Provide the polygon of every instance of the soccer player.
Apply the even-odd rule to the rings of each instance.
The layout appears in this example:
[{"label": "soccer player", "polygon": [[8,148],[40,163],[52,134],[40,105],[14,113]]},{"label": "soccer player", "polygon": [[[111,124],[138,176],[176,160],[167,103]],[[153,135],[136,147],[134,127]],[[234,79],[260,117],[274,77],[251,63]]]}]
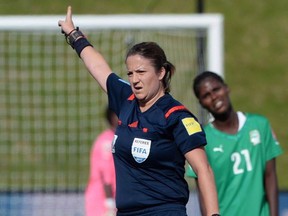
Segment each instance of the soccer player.
[{"label": "soccer player", "polygon": [[106,120],[110,127],[103,131],[95,140],[92,146],[90,157],[90,172],[88,184],[85,191],[85,215],[88,216],[113,216],[116,214],[115,201],[115,171],[113,158],[111,150],[114,137],[115,130],[118,124],[118,119],[115,113],[106,107],[105,114]]},{"label": "soccer player", "polygon": [[217,196],[213,173],[208,163],[204,148],[206,144],[205,134],[195,116],[169,94],[171,77],[175,70],[174,65],[168,61],[164,52],[160,46],[153,42],[143,42],[135,45],[128,51],[125,61],[129,83],[117,76],[111,69],[100,53],[94,49],[79,29],[73,25],[71,7],[69,6],[67,12],[66,19],[58,22],[68,41],[83,61],[86,67],[102,88],[108,95],[109,108],[113,110],[119,118],[112,149],[116,173],[116,204],[118,216],[145,216],[149,215],[158,216],[186,216],[186,206],[189,196],[188,184],[185,180],[185,165],[186,159],[198,175],[199,188],[202,194],[205,212],[207,216],[215,215],[219,213]]},{"label": "soccer player", "polygon": [[[207,71],[197,76],[194,80],[193,90],[201,105],[204,108],[213,116],[213,120],[204,127],[208,143],[205,147],[208,157],[210,163],[214,172],[221,215],[226,216],[270,216],[278,216],[278,190],[275,164],[277,156],[281,154],[282,150],[278,142],[275,137],[268,120],[263,116],[257,114],[245,113],[240,111],[236,112],[229,97],[230,90],[227,85],[221,77],[215,73]],[[197,177],[190,167],[186,174],[191,177]]]}]

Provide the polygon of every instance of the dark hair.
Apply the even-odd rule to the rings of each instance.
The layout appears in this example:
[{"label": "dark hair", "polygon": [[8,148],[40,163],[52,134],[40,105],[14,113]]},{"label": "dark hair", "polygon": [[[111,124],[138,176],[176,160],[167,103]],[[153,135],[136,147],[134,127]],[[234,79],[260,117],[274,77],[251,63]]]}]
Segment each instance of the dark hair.
[{"label": "dark hair", "polygon": [[225,85],[226,85],[226,84],[221,76],[213,72],[209,71],[205,71],[201,73],[194,78],[193,86],[193,90],[196,97],[199,98],[199,87],[202,82],[203,81],[208,78],[212,78],[216,80]]},{"label": "dark hair", "polygon": [[109,125],[113,125],[113,115],[115,115],[115,113],[110,109],[109,109],[108,105],[105,110],[105,117],[107,121],[109,124]]},{"label": "dark hair", "polygon": [[170,92],[170,84],[172,75],[175,73],[175,66],[167,60],[165,53],[163,50],[157,43],[153,42],[144,42],[134,45],[127,53],[126,57],[126,61],[129,56],[136,55],[140,55],[146,58],[151,60],[153,65],[158,72],[162,67],[164,67],[166,72],[162,82],[163,82],[165,94],[166,93]]}]

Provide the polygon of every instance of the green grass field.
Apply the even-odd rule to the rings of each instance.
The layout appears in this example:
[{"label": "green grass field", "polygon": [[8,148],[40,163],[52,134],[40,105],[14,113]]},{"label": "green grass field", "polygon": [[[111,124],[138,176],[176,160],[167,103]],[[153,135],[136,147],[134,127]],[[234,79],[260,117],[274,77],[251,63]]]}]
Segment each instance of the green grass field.
[{"label": "green grass field", "polygon": [[[240,2],[234,1],[219,0],[217,1],[205,1],[205,12],[210,13],[223,13],[225,20],[225,76],[232,91],[232,99],[237,110],[256,112],[267,116],[270,120],[272,125],[285,152],[277,161],[278,174],[280,189],[284,190],[288,190],[288,174],[287,170],[288,164],[288,146],[285,142],[288,140],[287,125],[288,114],[285,111],[288,104],[288,73],[286,70],[288,51],[288,44],[285,39],[288,33],[288,25],[286,24],[288,17],[287,10],[288,2],[284,0],[272,1],[274,2],[244,0]],[[61,14],[65,15],[67,4],[72,5],[75,14],[104,14],[143,13],[147,14],[168,13],[196,13],[196,1],[181,0],[177,1],[173,0],[149,0],[145,1],[141,0],[111,0],[107,1],[93,0],[78,1],[74,0],[66,1],[47,1],[25,0],[6,1],[0,0],[0,14],[3,15],[23,14],[21,15],[40,14]]]}]

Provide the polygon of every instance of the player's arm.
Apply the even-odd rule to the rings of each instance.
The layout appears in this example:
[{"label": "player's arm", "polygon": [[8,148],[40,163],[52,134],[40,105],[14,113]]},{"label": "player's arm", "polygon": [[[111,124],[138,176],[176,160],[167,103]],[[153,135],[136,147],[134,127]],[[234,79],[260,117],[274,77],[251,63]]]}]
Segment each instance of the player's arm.
[{"label": "player's arm", "polygon": [[[106,86],[106,82],[108,77],[111,73],[111,71],[112,71],[107,63],[101,54],[95,50],[92,46],[85,46],[78,55],[79,54],[90,74],[94,77],[105,92],[107,92]],[[64,20],[60,20],[58,23],[62,30],[66,35],[72,34],[76,30],[72,19],[72,10],[71,6],[68,6],[67,10],[66,19]],[[74,42],[84,37],[82,36],[77,37]]]},{"label": "player's arm", "polygon": [[278,187],[276,169],[276,162],[275,158],[270,160],[266,163],[265,176],[265,187],[268,203],[269,203],[270,213],[271,216],[278,216]]},{"label": "player's arm", "polygon": [[214,214],[219,214],[218,200],[217,195],[213,172],[208,162],[206,154],[204,147],[200,147],[186,153],[185,156],[188,162],[196,174],[198,178],[197,183],[199,189],[200,197],[200,201],[203,202],[201,207],[202,207],[201,211],[204,211],[204,215],[210,216]]},{"label": "player's arm", "polygon": [[203,204],[204,203],[202,195],[200,190],[199,189],[198,180],[199,179],[195,178],[196,187],[198,195],[199,203],[200,210],[202,215],[205,215],[205,210]]}]

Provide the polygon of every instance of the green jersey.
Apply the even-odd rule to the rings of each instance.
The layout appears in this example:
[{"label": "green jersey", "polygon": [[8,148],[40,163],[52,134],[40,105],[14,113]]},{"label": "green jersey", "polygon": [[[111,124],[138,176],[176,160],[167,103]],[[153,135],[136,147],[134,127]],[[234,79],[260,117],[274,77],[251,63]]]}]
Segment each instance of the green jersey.
[{"label": "green jersey", "polygon": [[[272,131],[268,120],[263,116],[252,114],[246,114],[246,120],[242,128],[235,135],[227,134],[215,129],[211,123],[204,127],[206,134],[208,143],[205,147],[209,161],[214,173],[218,195],[221,216],[241,215],[250,216],[269,216],[269,206],[265,196],[264,174],[265,170],[266,162],[276,157],[282,153],[282,150]],[[187,176],[195,178],[195,174],[190,167],[187,171]]]}]

